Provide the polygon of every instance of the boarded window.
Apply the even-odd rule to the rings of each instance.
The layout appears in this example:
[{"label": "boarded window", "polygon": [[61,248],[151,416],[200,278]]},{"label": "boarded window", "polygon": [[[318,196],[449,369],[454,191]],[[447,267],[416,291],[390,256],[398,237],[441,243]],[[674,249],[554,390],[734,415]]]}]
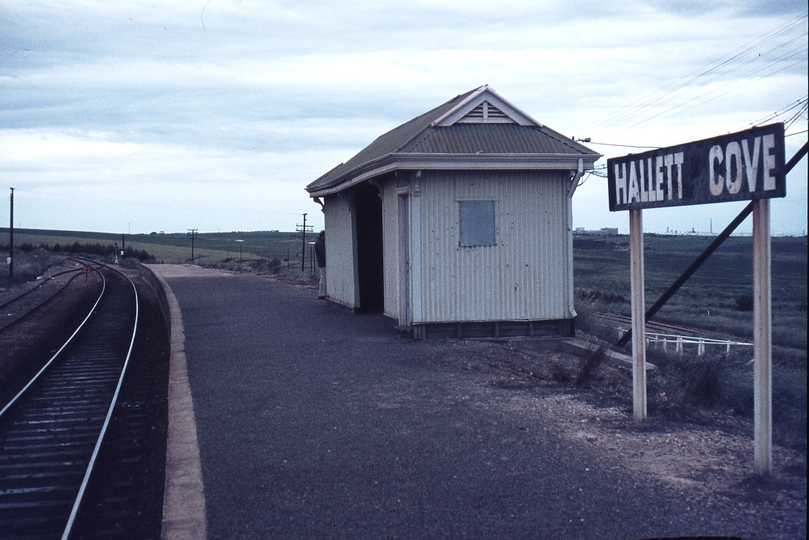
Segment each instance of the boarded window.
[{"label": "boarded window", "polygon": [[496,245],[495,236],[495,201],[491,200],[475,200],[473,201],[460,201],[460,246],[465,247],[488,246]]}]

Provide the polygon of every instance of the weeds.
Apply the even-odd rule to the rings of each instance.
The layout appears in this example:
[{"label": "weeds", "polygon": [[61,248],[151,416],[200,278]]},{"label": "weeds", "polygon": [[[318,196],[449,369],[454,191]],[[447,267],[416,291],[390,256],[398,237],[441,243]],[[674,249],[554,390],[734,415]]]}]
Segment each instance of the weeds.
[{"label": "weeds", "polygon": [[607,346],[601,343],[596,349],[592,349],[588,353],[581,357],[579,361],[578,372],[573,382],[578,386],[588,386],[598,375],[602,365],[604,364],[607,358]]},{"label": "weeds", "polygon": [[617,339],[615,328],[600,321],[597,313],[610,311],[603,301],[584,291],[579,291],[574,299],[575,305],[575,310],[577,314],[576,321],[576,328],[581,331],[594,336],[605,341],[614,343]]},{"label": "weeds", "polygon": [[754,307],[754,300],[752,296],[753,295],[745,294],[744,295],[740,295],[735,298],[736,305],[735,309],[739,311],[753,311]]},{"label": "weeds", "polygon": [[[746,355],[735,352],[712,355],[699,356],[670,354],[659,351],[649,351],[649,357],[659,368],[658,374],[649,379],[647,388],[650,403],[664,408],[684,411],[690,408],[718,411],[745,418],[752,419],[754,414],[754,391],[753,366]],[[804,372],[795,373],[795,369],[773,369],[772,400],[773,427],[776,438],[783,444],[796,448],[806,449],[806,436],[807,384]]]}]

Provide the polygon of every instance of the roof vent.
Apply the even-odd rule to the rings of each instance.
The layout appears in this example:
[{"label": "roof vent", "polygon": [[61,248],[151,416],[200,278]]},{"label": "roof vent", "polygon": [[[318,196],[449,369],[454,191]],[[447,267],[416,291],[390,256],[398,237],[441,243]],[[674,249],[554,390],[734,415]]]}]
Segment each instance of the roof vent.
[{"label": "roof vent", "polygon": [[506,114],[487,101],[483,101],[476,107],[470,111],[462,118],[457,122],[462,123],[515,123],[515,121]]}]

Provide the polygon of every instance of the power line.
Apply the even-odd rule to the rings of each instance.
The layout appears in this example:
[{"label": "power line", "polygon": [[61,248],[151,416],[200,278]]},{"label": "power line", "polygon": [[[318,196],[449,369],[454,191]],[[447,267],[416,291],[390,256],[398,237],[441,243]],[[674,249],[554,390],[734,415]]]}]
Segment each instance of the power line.
[{"label": "power line", "polygon": [[[793,66],[806,61],[804,57],[802,59],[776,70],[720,93],[716,94],[717,90],[706,93],[706,97],[715,93],[712,97],[698,101],[689,106],[685,103],[673,106],[647,118],[620,130],[614,133],[620,133],[648,122],[654,119],[664,119],[685,111],[690,110],[698,106],[714,100],[727,94],[754,83],[762,79],[787,69]],[[730,81],[732,83],[744,78],[751,73],[747,73]],[[806,47],[801,52],[807,52]]]},{"label": "power line", "polygon": [[809,96],[804,96],[804,97],[796,101],[789,105],[784,108],[774,112],[769,115],[751,123],[750,126],[756,126],[763,125],[773,120],[779,116],[788,112],[796,108],[801,106],[805,107],[807,100]]},{"label": "power line", "polygon": [[[649,95],[637,104],[627,106],[595,123],[593,127],[593,134],[618,126],[622,123],[638,117],[648,109],[659,106],[664,103],[675,101],[680,102],[651,117],[640,120],[634,123],[633,127],[657,117],[688,105],[688,96],[699,89],[747,66],[753,66],[728,82],[733,83],[751,75],[766,70],[771,70],[755,80],[769,76],[806,61],[805,30],[806,15],[802,15],[779,26],[766,34],[695,70],[680,79]],[[786,61],[804,52],[801,59],[786,66],[781,65]],[[719,97],[718,95],[694,103],[690,108]],[[800,35],[782,40],[797,29],[801,29]],[[744,59],[749,53],[761,50],[754,56]],[[719,91],[714,89],[701,97],[706,97]],[[780,54],[777,58],[767,60],[774,54]],[[759,65],[764,60],[765,66]],[[786,48],[787,52],[780,52]]]},{"label": "power line", "polygon": [[[766,124],[779,117],[796,110],[788,119],[784,121],[785,129],[791,126],[809,110],[809,94],[772,113],[740,129],[741,130]],[[573,137],[575,141],[593,145],[642,149],[647,150],[655,150],[662,147],[656,146],[636,145],[600,142],[593,141],[589,138],[581,139]],[[604,162],[587,173],[584,178],[578,185],[580,186],[584,184],[590,175],[605,178],[607,177],[607,167]],[[807,130],[796,132],[784,136],[788,137],[808,132]]]}]

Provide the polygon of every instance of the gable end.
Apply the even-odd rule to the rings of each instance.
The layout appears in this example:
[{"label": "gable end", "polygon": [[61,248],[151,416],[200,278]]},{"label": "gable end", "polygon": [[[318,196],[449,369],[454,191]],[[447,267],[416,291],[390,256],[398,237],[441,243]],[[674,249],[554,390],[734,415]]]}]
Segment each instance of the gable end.
[{"label": "gable end", "polygon": [[429,127],[448,127],[458,123],[495,123],[542,127],[541,124],[506,101],[486,85],[469,95],[458,104],[431,123]]},{"label": "gable end", "polygon": [[487,101],[483,102],[457,121],[456,123],[495,123],[516,124],[515,120],[510,117],[505,113]]}]

